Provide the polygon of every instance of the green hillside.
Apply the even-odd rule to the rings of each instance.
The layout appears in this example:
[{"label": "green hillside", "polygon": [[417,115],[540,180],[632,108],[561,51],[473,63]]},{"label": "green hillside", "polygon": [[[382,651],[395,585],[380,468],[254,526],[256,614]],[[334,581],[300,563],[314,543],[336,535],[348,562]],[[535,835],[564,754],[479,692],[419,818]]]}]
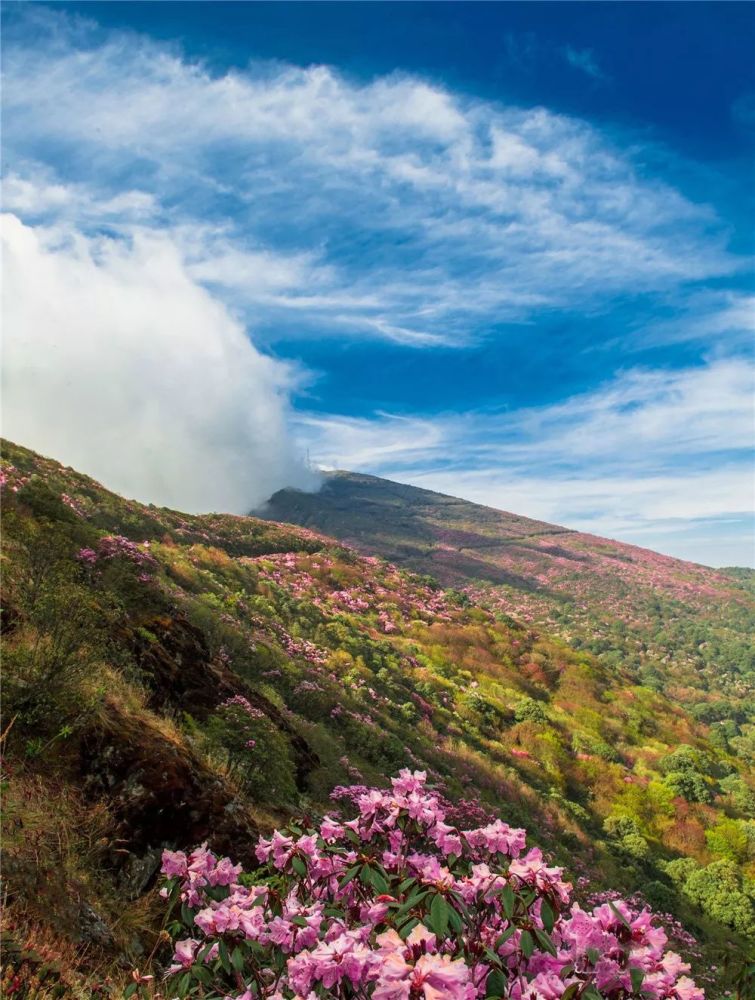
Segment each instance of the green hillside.
[{"label": "green hillside", "polygon": [[[599,898],[608,885],[642,895],[661,911],[678,945],[715,998],[741,974],[755,929],[755,783],[748,751],[753,736],[734,696],[747,677],[733,662],[715,691],[706,664],[673,664],[679,678],[700,676],[693,711],[660,685],[649,658],[625,665],[569,643],[496,602],[500,580],[472,594],[461,591],[474,578],[458,568],[443,574],[454,590],[305,528],[222,514],[191,516],[122,499],[88,478],[8,442],[3,445],[3,769],[5,985],[20,967],[38,971],[44,981],[72,996],[121,996],[133,964],[159,973],[171,956],[160,930],[163,908],[155,883],[161,850],[208,846],[252,867],[254,835],[299,814],[321,814],[335,784],[382,784],[403,766],[422,769],[461,814],[483,817],[489,809],[530,830],[530,838],[566,869],[581,899]],[[383,554],[388,546],[415,545],[416,553],[393,553],[421,571],[441,564],[432,556],[435,520],[393,489],[380,517],[356,503],[352,539]],[[492,511],[474,532],[448,501],[447,532],[468,531],[500,554],[502,523],[513,551],[525,552],[539,539],[596,563],[601,542],[539,524]],[[681,563],[696,601],[709,587],[704,621],[720,613],[721,643],[748,605],[738,580]],[[698,706],[733,706],[723,723]],[[426,526],[426,538],[401,541],[417,522]],[[328,531],[336,533],[336,509],[324,505]],[[459,546],[487,564],[478,544]],[[637,574],[643,602],[653,587]],[[692,609],[692,597],[667,597]],[[630,595],[630,578],[615,574]]]},{"label": "green hillside", "polygon": [[752,731],[741,728],[746,715],[751,723],[755,682],[755,604],[752,591],[755,571],[746,569],[715,570],[627,544],[574,531],[425,490],[365,475],[340,472],[326,475],[319,493],[283,490],[275,494],[259,515],[324,531],[367,552],[375,552],[412,571],[431,575],[445,586],[460,588],[477,602],[521,621],[537,625],[596,655],[605,665],[631,671],[637,680],[689,705],[701,720],[719,724],[719,739],[734,742],[738,752],[752,753]]}]

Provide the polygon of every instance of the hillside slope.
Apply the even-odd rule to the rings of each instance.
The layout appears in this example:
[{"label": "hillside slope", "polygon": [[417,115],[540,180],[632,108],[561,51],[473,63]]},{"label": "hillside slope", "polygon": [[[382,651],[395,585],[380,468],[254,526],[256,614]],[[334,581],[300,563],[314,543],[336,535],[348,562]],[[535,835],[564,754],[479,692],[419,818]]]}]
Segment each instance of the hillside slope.
[{"label": "hillside slope", "polygon": [[[374,552],[416,572],[429,574],[445,586],[461,589],[478,601],[518,620],[538,625],[596,654],[606,663],[632,670],[639,680],[689,704],[708,722],[730,720],[739,734],[742,698],[751,698],[755,689],[755,603],[752,590],[754,570],[718,571],[633,546],[485,507],[467,501],[365,475],[341,472],[326,475],[319,493],[281,490],[258,512],[260,516],[324,531],[367,552]],[[710,702],[734,702],[713,708]]]},{"label": "hillside slope", "polygon": [[694,715],[618,666],[609,669],[590,654],[414,575],[309,530],[229,514],[191,516],[122,499],[85,476],[8,442],[3,445],[4,894],[3,929],[34,969],[52,957],[70,995],[118,997],[130,965],[159,969],[166,959],[155,880],[162,847],[186,849],[202,842],[253,866],[253,834],[295,814],[323,812],[333,784],[382,783],[404,765],[423,769],[463,816],[482,818],[490,808],[522,826],[567,870],[584,899],[612,884],[627,893],[640,892],[662,911],[683,952],[697,950],[675,922],[680,917],[699,940],[698,975],[722,986],[741,970],[755,926],[752,838],[755,800],[752,769]]}]

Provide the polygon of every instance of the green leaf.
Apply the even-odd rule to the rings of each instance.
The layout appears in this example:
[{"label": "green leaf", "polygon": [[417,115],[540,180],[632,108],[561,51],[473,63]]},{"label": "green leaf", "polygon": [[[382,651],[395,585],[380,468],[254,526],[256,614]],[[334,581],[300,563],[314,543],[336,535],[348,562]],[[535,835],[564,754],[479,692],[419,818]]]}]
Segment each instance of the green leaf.
[{"label": "green leaf", "polygon": [[484,948],[484,954],[490,963],[491,962],[493,968],[501,968],[501,957],[494,952],[489,948]]},{"label": "green leaf", "polygon": [[373,886],[378,894],[389,894],[389,887],[384,877],[376,869],[365,866],[362,875],[363,879]]},{"label": "green leaf", "polygon": [[405,892],[409,888],[416,883],[416,877],[410,877],[403,880],[398,887],[398,893],[401,894]]},{"label": "green leaf", "polygon": [[399,908],[396,912],[396,917],[407,912],[417,905],[430,894],[430,890],[426,890],[422,891],[415,891]]},{"label": "green leaf", "polygon": [[630,967],[629,971],[631,979],[633,993],[639,993],[642,987],[644,980],[644,973],[642,969],[635,967]]},{"label": "green leaf", "polygon": [[543,900],[540,913],[545,930],[549,935],[552,931],[555,923],[555,916],[553,910],[547,900]]},{"label": "green leaf", "polygon": [[133,982],[124,989],[123,996],[124,1000],[128,1000],[136,991],[139,985],[135,982]]},{"label": "green leaf", "polygon": [[307,867],[303,859],[297,855],[292,858],[292,866],[294,871],[302,877],[307,877]]},{"label": "green leaf", "polygon": [[212,976],[209,970],[204,966],[200,964],[194,964],[191,970],[194,977],[204,985],[208,986],[212,986]]},{"label": "green leaf", "polygon": [[538,942],[545,951],[555,956],[557,953],[555,945],[548,934],[538,929],[533,929],[533,932]]},{"label": "green leaf", "polygon": [[398,931],[400,937],[404,940],[408,937],[412,930],[419,924],[419,920],[415,918],[412,918],[404,924]]},{"label": "green leaf", "polygon": [[230,973],[232,968],[227,946],[224,940],[220,938],[219,945],[219,957],[222,967],[226,972]]},{"label": "green leaf", "polygon": [[235,948],[231,956],[231,964],[236,971],[240,972],[244,969],[245,963],[244,952],[239,948]]},{"label": "green leaf", "polygon": [[573,1000],[577,993],[580,987],[581,983],[573,983],[566,988],[561,996],[561,1000]]},{"label": "green leaf", "polygon": [[339,883],[339,888],[343,888],[351,882],[357,875],[362,868],[362,864],[357,864],[347,871],[346,873]]},{"label": "green leaf", "polygon": [[497,952],[503,945],[516,931],[516,927],[512,925],[497,938],[495,942],[495,948]]},{"label": "green leaf", "polygon": [[472,923],[472,917],[463,899],[459,893],[454,890],[450,890],[449,897],[454,901],[455,907],[468,922]]},{"label": "green leaf", "polygon": [[507,884],[501,894],[501,902],[507,919],[511,920],[514,910],[514,900],[515,902],[514,892],[510,884]]},{"label": "green leaf", "polygon": [[507,981],[501,971],[497,970],[493,970],[488,976],[486,983],[486,997],[504,997],[507,989]]},{"label": "green leaf", "polygon": [[443,895],[437,894],[432,901],[429,915],[431,928],[438,937],[443,937],[447,932],[449,920],[449,914],[448,905]]},{"label": "green leaf", "polygon": [[609,901],[609,906],[620,921],[627,929],[631,930],[630,924],[628,922],[613,902]]},{"label": "green leaf", "polygon": [[453,906],[448,906],[448,913],[449,923],[452,930],[457,933],[461,932],[464,928],[464,924],[459,914]]},{"label": "green leaf", "polygon": [[528,958],[533,954],[535,946],[533,938],[529,931],[526,930],[522,932],[519,945],[526,958]]},{"label": "green leaf", "polygon": [[589,984],[583,992],[582,995],[583,1000],[603,1000],[602,995],[593,984]]}]

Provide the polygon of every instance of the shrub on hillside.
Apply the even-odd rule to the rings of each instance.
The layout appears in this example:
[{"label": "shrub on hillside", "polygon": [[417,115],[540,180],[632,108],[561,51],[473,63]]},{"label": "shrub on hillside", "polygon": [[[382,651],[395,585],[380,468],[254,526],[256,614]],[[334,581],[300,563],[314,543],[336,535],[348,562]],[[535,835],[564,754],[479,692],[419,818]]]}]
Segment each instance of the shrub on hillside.
[{"label": "shrub on hillside", "polygon": [[517,723],[526,722],[547,723],[548,719],[544,709],[540,703],[529,697],[523,697],[514,708],[514,718]]},{"label": "shrub on hillside", "polygon": [[641,832],[636,820],[630,817],[611,815],[603,823],[604,830],[611,837],[614,844],[618,850],[635,860],[643,860],[649,856],[650,850],[648,842]]},{"label": "shrub on hillside", "polygon": [[682,894],[692,901],[707,915],[723,924],[732,928],[747,938],[755,939],[755,882],[742,873],[733,862],[726,860],[715,861],[705,867],[699,866],[692,858],[681,858],[666,864],[666,872],[678,886]]},{"label": "shrub on hillside", "polygon": [[289,742],[284,735],[267,716],[240,694],[223,703],[216,714],[207,723],[206,730],[209,740],[225,752],[229,768],[250,795],[273,804],[291,803],[296,800],[295,767]]},{"label": "shrub on hillside", "polygon": [[[387,791],[356,786],[333,793],[357,814],[350,820],[327,815],[315,831],[292,827],[258,843],[257,856],[263,868],[252,876],[201,847],[190,855],[165,851],[162,870],[170,879],[164,893],[182,914],[170,927],[176,940],[169,995],[242,1000],[333,997],[381,1000],[469,1000],[479,997],[506,997],[515,1000],[588,1000],[642,997],[646,1000],[702,1000],[703,993],[685,974],[689,967],[673,952],[664,952],[666,936],[647,909],[637,913],[622,901],[605,903],[587,912],[571,900],[571,886],[563,880],[561,869],[548,866],[538,848],[525,852],[525,832],[497,820],[464,832],[448,824],[442,800],[426,786],[425,773],[403,770]],[[127,992],[130,996],[143,988],[135,981]]]}]

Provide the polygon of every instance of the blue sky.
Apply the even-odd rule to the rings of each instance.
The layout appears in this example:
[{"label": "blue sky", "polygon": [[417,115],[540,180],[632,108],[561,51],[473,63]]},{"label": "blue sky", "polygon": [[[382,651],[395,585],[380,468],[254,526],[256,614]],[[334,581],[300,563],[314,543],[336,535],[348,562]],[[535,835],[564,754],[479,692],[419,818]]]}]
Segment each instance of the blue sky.
[{"label": "blue sky", "polygon": [[118,3],[4,5],[4,156],[9,346],[6,350],[6,432],[143,498],[199,510],[209,505],[239,510],[285,482],[312,485],[302,461],[372,472],[715,565],[753,564],[753,157],[755,142],[754,6],[749,4],[540,4]]}]

